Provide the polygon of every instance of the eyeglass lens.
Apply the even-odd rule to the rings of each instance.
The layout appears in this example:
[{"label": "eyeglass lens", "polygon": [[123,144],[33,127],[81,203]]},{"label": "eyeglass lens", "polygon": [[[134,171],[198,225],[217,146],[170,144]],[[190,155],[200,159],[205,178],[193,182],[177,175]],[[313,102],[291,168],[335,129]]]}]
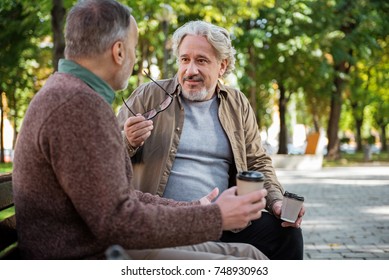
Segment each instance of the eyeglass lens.
[{"label": "eyeglass lens", "polygon": [[172,102],[173,99],[169,94],[166,99],[157,107],[143,114],[144,117],[149,120],[150,119],[154,118],[157,114],[165,110],[169,107]]},{"label": "eyeglass lens", "polygon": [[[146,71],[144,71],[144,74],[166,93],[168,95],[166,99],[155,108],[146,112],[147,113],[142,114],[142,116],[149,120],[153,118],[159,113],[167,109],[171,104],[173,100],[173,96],[166,91],[163,87],[158,84],[155,80],[150,77]],[[123,97],[122,98],[124,104],[127,108],[134,116],[136,115],[129,107]]]}]

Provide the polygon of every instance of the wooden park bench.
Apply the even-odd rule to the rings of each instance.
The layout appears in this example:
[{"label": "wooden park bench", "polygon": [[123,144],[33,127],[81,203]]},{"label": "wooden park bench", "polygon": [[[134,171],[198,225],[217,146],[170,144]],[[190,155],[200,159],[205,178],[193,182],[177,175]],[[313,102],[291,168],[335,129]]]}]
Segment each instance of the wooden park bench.
[{"label": "wooden park bench", "polygon": [[12,173],[8,173],[0,175],[0,259],[19,259],[19,256],[17,248],[17,237],[16,224],[14,204],[13,200],[12,185]]}]

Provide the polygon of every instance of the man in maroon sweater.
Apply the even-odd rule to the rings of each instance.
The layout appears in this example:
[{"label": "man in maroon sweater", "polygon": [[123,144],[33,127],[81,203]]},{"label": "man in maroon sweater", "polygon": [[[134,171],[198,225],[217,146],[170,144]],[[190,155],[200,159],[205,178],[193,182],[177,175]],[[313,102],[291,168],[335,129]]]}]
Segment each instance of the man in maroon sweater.
[{"label": "man in maroon sweater", "polygon": [[88,0],[74,6],[67,17],[65,59],[60,61],[58,73],[53,74],[33,99],[26,114],[17,142],[15,152],[13,178],[19,246],[22,256],[27,259],[69,259],[104,258],[104,252],[111,245],[118,244],[125,248],[130,257],[138,259],[187,259],[266,258],[261,252],[246,244],[229,244],[210,241],[219,239],[224,230],[244,227],[250,220],[258,219],[265,204],[266,189],[243,196],[235,196],[235,187],[225,191],[215,202],[210,203],[217,195],[217,190],[196,202],[178,202],[139,192],[131,186],[132,170],[115,115],[110,105],[114,99],[114,91],[124,89],[135,62],[135,49],[138,39],[137,25],[128,8],[112,0]]}]

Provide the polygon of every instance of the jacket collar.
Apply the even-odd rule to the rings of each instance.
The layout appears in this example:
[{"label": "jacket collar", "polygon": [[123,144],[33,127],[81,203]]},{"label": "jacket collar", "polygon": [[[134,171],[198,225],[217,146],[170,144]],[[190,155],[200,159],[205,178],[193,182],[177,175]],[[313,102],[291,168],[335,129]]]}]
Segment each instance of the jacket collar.
[{"label": "jacket collar", "polygon": [[219,98],[222,97],[219,95],[223,95],[226,99],[228,92],[224,84],[221,83],[219,79],[216,89],[216,92]]}]

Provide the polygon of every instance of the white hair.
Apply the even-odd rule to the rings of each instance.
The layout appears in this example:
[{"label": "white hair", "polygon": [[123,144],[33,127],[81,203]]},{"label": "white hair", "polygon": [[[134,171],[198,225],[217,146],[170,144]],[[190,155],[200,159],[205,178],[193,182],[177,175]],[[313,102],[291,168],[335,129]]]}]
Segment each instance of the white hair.
[{"label": "white hair", "polygon": [[213,47],[216,51],[218,60],[227,60],[227,67],[225,72],[223,76],[225,77],[235,69],[235,55],[236,51],[232,45],[230,37],[229,32],[225,29],[204,21],[197,20],[188,22],[176,30],[173,35],[173,53],[178,60],[178,50],[180,45],[182,41],[187,35],[204,36],[207,40]]}]

